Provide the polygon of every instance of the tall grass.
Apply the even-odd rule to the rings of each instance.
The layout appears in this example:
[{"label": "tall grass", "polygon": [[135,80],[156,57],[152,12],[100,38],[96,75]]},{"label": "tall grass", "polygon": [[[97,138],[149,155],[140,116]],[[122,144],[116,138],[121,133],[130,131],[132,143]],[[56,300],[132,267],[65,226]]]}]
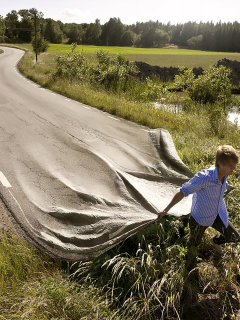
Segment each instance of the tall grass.
[{"label": "tall grass", "polygon": [[21,240],[9,234],[1,234],[0,237],[0,288],[3,290],[10,286],[14,287],[18,286],[18,282],[26,279],[38,273],[45,271],[45,267],[43,262],[41,258],[34,249],[29,246],[25,246]]},{"label": "tall grass", "polygon": [[40,252],[17,237],[7,234],[1,233],[0,240],[0,319],[23,319],[27,320],[32,319],[72,319],[76,320],[85,319],[109,319],[113,313],[110,309],[106,299],[100,294],[100,290],[91,285],[89,286],[81,286],[70,280],[67,274],[62,269],[61,262],[52,259]]}]

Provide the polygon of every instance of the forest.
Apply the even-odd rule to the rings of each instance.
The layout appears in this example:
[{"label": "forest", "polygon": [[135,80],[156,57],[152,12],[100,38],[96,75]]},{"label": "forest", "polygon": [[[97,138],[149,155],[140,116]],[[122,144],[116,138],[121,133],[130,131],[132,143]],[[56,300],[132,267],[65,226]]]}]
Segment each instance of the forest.
[{"label": "forest", "polygon": [[[166,25],[158,21],[138,22],[131,25],[126,25],[121,22],[120,18],[111,18],[105,24],[101,24],[99,19],[96,19],[94,23],[63,23],[60,20],[56,21],[50,18],[45,19],[43,13],[39,12],[35,9],[23,9],[18,11],[13,10],[4,17],[0,15],[0,42],[13,43],[23,43],[30,42],[34,34],[36,25],[38,36],[51,43],[72,43],[101,46],[132,46],[146,48],[160,48],[169,44],[173,44],[179,47],[193,49],[208,51],[227,52],[240,52],[240,23],[236,21],[232,23],[223,23],[220,21],[215,24],[212,22],[202,22],[198,23],[190,21],[182,24],[172,25],[169,21]],[[35,26],[35,16],[37,21]]]}]

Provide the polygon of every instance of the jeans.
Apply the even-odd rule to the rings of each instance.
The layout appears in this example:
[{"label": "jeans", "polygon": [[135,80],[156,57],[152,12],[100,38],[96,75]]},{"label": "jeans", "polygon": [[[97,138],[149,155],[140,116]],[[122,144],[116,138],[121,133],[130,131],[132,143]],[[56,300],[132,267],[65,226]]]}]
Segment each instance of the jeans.
[{"label": "jeans", "polygon": [[[240,241],[240,235],[231,222],[228,222],[228,227],[226,228],[218,214],[216,218],[216,219],[211,227],[221,233],[221,234],[214,237],[213,239],[214,243],[219,244],[234,242],[236,242]],[[189,224],[191,235],[191,239],[192,243],[196,246],[200,244],[202,238],[205,231],[208,227],[206,226],[199,225],[191,215],[189,219]]]}]

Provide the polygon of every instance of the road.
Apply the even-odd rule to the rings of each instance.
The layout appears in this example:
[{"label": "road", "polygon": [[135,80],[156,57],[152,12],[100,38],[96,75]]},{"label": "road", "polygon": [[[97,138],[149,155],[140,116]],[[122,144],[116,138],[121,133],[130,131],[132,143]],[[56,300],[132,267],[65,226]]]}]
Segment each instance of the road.
[{"label": "road", "polygon": [[[39,248],[54,257],[69,260],[88,260],[98,256],[110,248],[156,219],[157,210],[163,209],[178,187],[192,175],[188,169],[181,161],[176,152],[171,137],[167,131],[159,129],[153,130],[124,120],[67,98],[43,88],[23,77],[17,70],[17,64],[25,52],[17,49],[0,47],[4,52],[0,57],[0,196],[16,225],[20,227],[27,239]],[[190,202],[188,198],[176,206],[174,213],[185,214],[189,212]]]}]

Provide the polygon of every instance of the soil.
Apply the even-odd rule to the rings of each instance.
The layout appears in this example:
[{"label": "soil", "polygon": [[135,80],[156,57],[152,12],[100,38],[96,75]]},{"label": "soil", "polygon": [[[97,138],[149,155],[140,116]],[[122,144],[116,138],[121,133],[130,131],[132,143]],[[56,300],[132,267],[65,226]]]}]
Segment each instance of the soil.
[{"label": "soil", "polygon": [[[162,81],[173,81],[175,78],[175,76],[180,74],[179,69],[178,67],[167,67],[153,66],[141,61],[135,61],[135,65],[136,65],[139,71],[137,75],[137,77],[141,79],[145,79],[148,77],[153,79],[154,77],[159,76]],[[232,85],[237,86],[239,85],[240,79],[240,62],[235,60],[231,60],[224,58],[224,59],[218,61],[217,66],[218,68],[221,64],[222,65],[231,70],[230,78]],[[202,75],[204,70],[200,67],[198,68],[193,68],[193,72],[197,78],[200,75]],[[235,93],[240,93],[238,92],[232,92]]]},{"label": "soil", "polygon": [[0,232],[10,232],[15,234],[16,236],[17,234],[17,232],[12,221],[11,222],[10,214],[6,208],[4,204],[0,198]]}]

